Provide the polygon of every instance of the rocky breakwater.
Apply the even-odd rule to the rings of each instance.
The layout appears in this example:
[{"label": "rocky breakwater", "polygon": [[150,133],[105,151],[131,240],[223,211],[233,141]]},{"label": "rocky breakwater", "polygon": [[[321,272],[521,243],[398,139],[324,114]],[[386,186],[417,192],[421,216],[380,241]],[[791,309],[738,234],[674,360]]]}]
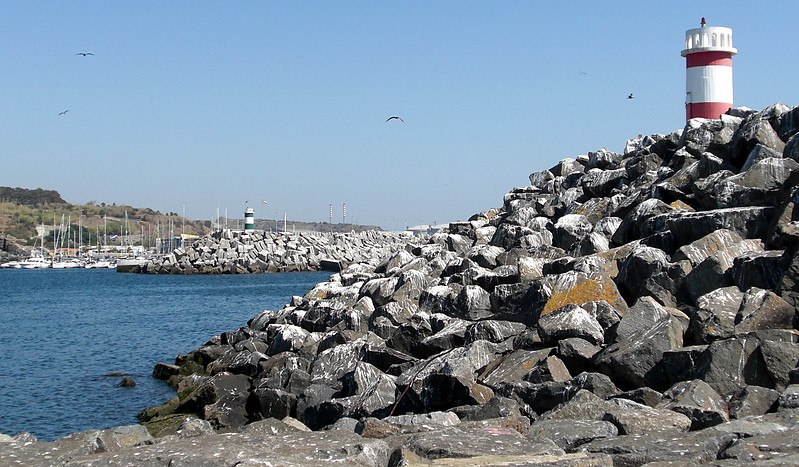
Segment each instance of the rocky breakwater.
[{"label": "rocky breakwater", "polygon": [[[530,185],[509,191],[502,207],[454,224],[422,245],[410,245],[378,261],[353,264],[277,311],[264,311],[238,330],[225,332],[171,364],[157,364],[154,373],[176,387],[177,395],[165,404],[145,410],[139,416],[154,437],[132,448],[106,443],[108,452],[82,453],[71,460],[79,466],[102,461],[114,465],[169,463],[216,465],[273,462],[278,455],[286,465],[468,465],[799,465],[799,346],[796,307],[799,296],[799,209],[799,109],[776,105],[760,112],[736,108],[720,120],[692,120],[681,132],[632,139],[621,154],[602,150],[562,162],[530,176]],[[0,462],[11,452],[28,456],[45,447],[17,442],[0,449]],[[103,433],[87,436],[96,447]]]},{"label": "rocky breakwater", "polygon": [[386,255],[401,249],[410,242],[424,240],[406,235],[379,231],[368,231],[356,233],[272,233],[261,231],[239,231],[225,230],[199,238],[186,248],[179,248],[168,254],[142,264],[137,272],[160,274],[229,274],[318,270],[339,270],[351,264]]}]

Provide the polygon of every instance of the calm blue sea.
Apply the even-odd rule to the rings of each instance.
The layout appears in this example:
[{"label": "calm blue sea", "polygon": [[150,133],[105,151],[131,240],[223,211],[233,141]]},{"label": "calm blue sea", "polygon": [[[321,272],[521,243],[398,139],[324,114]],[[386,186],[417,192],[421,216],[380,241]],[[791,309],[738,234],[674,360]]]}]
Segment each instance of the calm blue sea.
[{"label": "calm blue sea", "polygon": [[[80,269],[76,270],[0,270],[0,433],[13,435],[26,430],[43,440],[50,440],[78,431],[137,423],[136,414],[144,408],[164,402],[174,395],[174,391],[150,374],[157,361],[173,363],[175,356],[196,349],[214,335],[243,326],[247,320],[266,309],[279,309],[294,295],[303,295],[315,284],[328,278],[330,273],[321,272],[244,275],[204,275],[188,276],[121,274],[111,270]],[[121,378],[102,376],[111,372],[129,373],[138,384],[132,388],[117,387]]]}]

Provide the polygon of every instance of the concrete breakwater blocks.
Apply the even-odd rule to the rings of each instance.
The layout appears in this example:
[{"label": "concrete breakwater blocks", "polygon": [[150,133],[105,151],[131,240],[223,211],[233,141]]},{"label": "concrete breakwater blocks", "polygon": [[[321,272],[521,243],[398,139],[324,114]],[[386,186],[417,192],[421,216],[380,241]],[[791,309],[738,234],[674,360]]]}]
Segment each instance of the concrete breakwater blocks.
[{"label": "concrete breakwater blocks", "polygon": [[241,274],[265,272],[279,272],[323,270],[337,272],[354,263],[373,261],[404,248],[409,244],[425,242],[425,238],[379,231],[369,231],[357,233],[274,233],[259,231],[235,231],[227,230],[200,238],[185,248],[179,248],[158,258],[144,262],[130,272],[158,274]]},{"label": "concrete breakwater blocks", "polygon": [[[242,267],[241,257],[273,268],[338,259],[342,269],[278,310],[265,310],[241,327],[215,336],[198,349],[156,367],[156,373],[177,389],[174,399],[143,411],[139,417],[153,438],[117,439],[113,433],[91,434],[65,441],[61,456],[73,445],[75,465],[194,464],[273,463],[277,451],[286,465],[319,465],[330,461],[350,465],[680,465],[799,464],[799,336],[796,311],[799,299],[799,109],[777,104],[761,111],[733,109],[719,120],[694,119],[673,134],[636,137],[619,153],[603,150],[567,159],[529,176],[530,185],[509,190],[500,207],[476,214],[419,243],[406,245],[381,237],[388,251],[378,259],[358,260],[355,253],[373,248],[381,234],[356,238],[271,237],[265,234],[225,235],[204,239],[152,267],[181,270]],[[52,455],[52,445],[14,439],[0,444],[0,460]]]}]

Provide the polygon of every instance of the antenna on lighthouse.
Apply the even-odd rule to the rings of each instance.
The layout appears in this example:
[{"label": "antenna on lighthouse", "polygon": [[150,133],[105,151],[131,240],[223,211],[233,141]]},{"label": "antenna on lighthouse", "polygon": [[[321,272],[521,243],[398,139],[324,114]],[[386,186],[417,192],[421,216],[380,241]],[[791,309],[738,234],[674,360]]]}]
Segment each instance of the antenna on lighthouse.
[{"label": "antenna on lighthouse", "polygon": [[691,29],[685,32],[685,48],[680,54],[686,58],[686,119],[699,118],[718,119],[733,106],[733,89],[732,56],[738,53],[732,45],[732,28],[713,26],[708,26],[706,20],[702,17],[699,28]]}]

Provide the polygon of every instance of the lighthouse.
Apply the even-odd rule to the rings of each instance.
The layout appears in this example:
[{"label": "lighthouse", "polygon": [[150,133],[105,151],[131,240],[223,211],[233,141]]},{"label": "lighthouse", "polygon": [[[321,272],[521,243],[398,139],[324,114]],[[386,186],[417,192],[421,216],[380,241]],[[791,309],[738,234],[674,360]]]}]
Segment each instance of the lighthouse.
[{"label": "lighthouse", "polygon": [[252,208],[247,207],[245,210],[245,222],[244,224],[245,232],[248,231],[254,230],[254,209]]},{"label": "lighthouse", "polygon": [[731,28],[706,25],[705,18],[701,19],[701,27],[686,31],[685,38],[685,48],[680,54],[686,58],[686,119],[697,118],[719,119],[721,115],[731,108],[733,104],[733,87],[732,56],[738,52],[733,46]]}]

